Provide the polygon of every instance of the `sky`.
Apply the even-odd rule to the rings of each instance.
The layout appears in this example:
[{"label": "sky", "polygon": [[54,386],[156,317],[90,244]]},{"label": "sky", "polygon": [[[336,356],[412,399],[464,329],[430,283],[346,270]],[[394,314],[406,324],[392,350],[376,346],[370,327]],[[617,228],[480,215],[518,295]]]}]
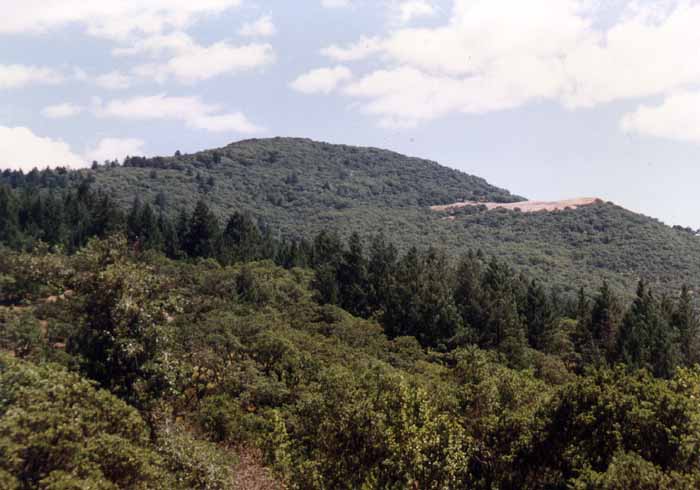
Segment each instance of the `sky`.
[{"label": "sky", "polygon": [[223,146],[237,140],[291,135],[336,143],[380,147],[427,159],[480,176],[529,199],[550,200],[578,197],[599,197],[674,225],[700,227],[700,0],[150,0],[0,0],[0,168],[79,167],[129,155],[165,155]]}]

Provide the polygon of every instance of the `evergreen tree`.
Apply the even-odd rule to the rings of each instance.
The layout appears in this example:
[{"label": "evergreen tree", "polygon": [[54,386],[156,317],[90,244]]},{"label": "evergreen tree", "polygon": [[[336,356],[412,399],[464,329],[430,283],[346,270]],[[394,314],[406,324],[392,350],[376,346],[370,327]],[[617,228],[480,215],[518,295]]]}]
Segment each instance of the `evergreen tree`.
[{"label": "evergreen tree", "polygon": [[178,215],[175,226],[175,233],[177,240],[177,249],[185,258],[187,255],[185,248],[185,240],[189,230],[190,217],[186,210],[182,209]]},{"label": "evergreen tree", "polygon": [[139,197],[136,197],[133,202],[127,217],[126,224],[128,243],[136,243],[142,241],[141,231],[142,233],[143,226],[141,221],[143,216],[143,206]]},{"label": "evergreen tree", "polygon": [[337,270],[337,279],[340,297],[340,304],[343,308],[357,316],[366,317],[369,315],[368,292],[369,287],[367,270],[368,262],[363,252],[362,242],[358,233],[353,233],[350,237],[348,243],[348,249],[343,255],[343,259]]},{"label": "evergreen tree", "polygon": [[337,268],[342,258],[344,246],[336,231],[330,232],[323,230],[314,238],[312,257],[312,268],[317,269],[328,264],[333,268]]},{"label": "evergreen tree", "polygon": [[479,346],[496,349],[506,354],[511,365],[519,367],[524,366],[527,343],[526,334],[526,327],[521,316],[518,298],[522,295],[522,281],[507,264],[494,257],[489,263],[482,277],[482,298],[480,312],[482,319],[479,324],[473,325]]},{"label": "evergreen tree", "polygon": [[700,318],[695,307],[688,286],[683,286],[680,297],[677,301],[671,316],[671,324],[678,334],[678,338],[679,352],[683,363],[689,366],[700,362]]},{"label": "evergreen tree", "polygon": [[369,260],[367,266],[368,294],[368,307],[373,312],[384,310],[387,302],[387,296],[393,284],[398,253],[393,244],[388,242],[383,234],[375,235],[370,243]]},{"label": "evergreen tree", "polygon": [[608,285],[607,281],[604,281],[594,301],[591,313],[591,330],[598,349],[608,362],[612,362],[615,357],[617,337],[619,326],[620,308],[618,300]]},{"label": "evergreen tree", "polygon": [[422,254],[413,247],[405,256],[400,259],[397,266],[394,285],[389,293],[386,309],[383,316],[383,323],[389,336],[414,336],[425,346],[440,347],[457,335],[463,335],[463,324],[454,299],[454,272],[450,270],[449,261],[445,254],[432,250]]},{"label": "evergreen tree", "polygon": [[200,257],[207,258],[216,257],[220,236],[220,232],[218,220],[215,215],[211,212],[205,202],[201,200],[197,203],[189,223],[189,227],[184,242],[184,249],[188,256],[193,258]]},{"label": "evergreen tree", "polygon": [[43,239],[49,244],[53,245],[64,244],[66,232],[65,228],[63,212],[63,204],[61,200],[56,197],[53,191],[49,191],[43,211],[42,223],[43,221]]},{"label": "evergreen tree", "polygon": [[141,240],[145,249],[163,251],[163,237],[158,223],[158,219],[155,215],[151,206],[146,202],[141,212],[140,223],[141,227],[140,234]]},{"label": "evergreen tree", "polygon": [[91,222],[88,234],[91,237],[105,237],[118,231],[123,231],[124,223],[124,216],[116,203],[106,194],[98,194],[91,199],[91,204],[87,205],[91,210]]},{"label": "evergreen tree", "polygon": [[12,247],[17,246],[20,236],[18,210],[18,204],[12,191],[5,186],[0,186],[0,242]]},{"label": "evergreen tree", "polygon": [[600,351],[592,330],[591,309],[591,305],[583,287],[579,289],[576,313],[576,328],[573,335],[573,339],[574,349],[577,355],[577,367],[579,372],[583,372],[583,367],[600,364],[604,359],[601,355]]},{"label": "evergreen tree", "polygon": [[533,348],[544,351],[549,343],[551,342],[556,320],[553,309],[543,288],[538,282],[533,280],[528,287],[526,300],[525,313],[524,315],[528,334],[528,341]]},{"label": "evergreen tree", "polygon": [[223,232],[222,245],[222,262],[228,264],[239,262],[248,262],[260,259],[263,255],[262,252],[263,238],[258,227],[249,215],[236,212],[229,219]]},{"label": "evergreen tree", "polygon": [[471,251],[460,261],[457,271],[457,282],[455,290],[455,301],[463,321],[464,326],[471,332],[471,335],[476,335],[477,328],[485,324],[486,320],[484,309],[484,292],[482,288],[483,265],[482,260]]},{"label": "evergreen tree", "polygon": [[487,321],[488,323],[487,337],[490,344],[505,355],[510,367],[521,368],[526,367],[526,348],[527,342],[525,333],[526,329],[518,312],[516,300],[512,292],[496,297],[490,308],[490,315]]},{"label": "evergreen tree", "polygon": [[182,252],[176,230],[169,218],[165,214],[161,212],[158,218],[158,226],[159,232],[162,238],[162,249],[166,256],[172,259],[177,259],[182,258]]},{"label": "evergreen tree", "polygon": [[621,328],[617,345],[618,358],[632,369],[647,368],[657,377],[670,377],[673,373],[677,360],[674,345],[674,335],[662,312],[660,304],[646,285],[644,281],[640,280],[637,290],[637,296],[624,318]]}]

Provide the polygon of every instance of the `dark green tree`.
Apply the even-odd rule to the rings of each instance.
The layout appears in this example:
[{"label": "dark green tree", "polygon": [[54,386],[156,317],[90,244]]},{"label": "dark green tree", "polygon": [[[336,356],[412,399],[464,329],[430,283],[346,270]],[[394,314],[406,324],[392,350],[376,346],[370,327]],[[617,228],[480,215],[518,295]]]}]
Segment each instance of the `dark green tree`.
[{"label": "dark green tree", "polygon": [[248,262],[260,259],[263,255],[262,250],[263,238],[257,225],[249,215],[236,212],[229,219],[224,230],[222,241],[221,259],[223,263],[230,264],[238,262]]},{"label": "dark green tree", "polygon": [[467,255],[462,258],[458,266],[456,276],[455,301],[462,316],[464,325],[473,329],[475,325],[480,325],[484,323],[485,317],[483,309],[484,297],[484,292],[482,288],[483,272],[483,264],[481,259],[470,250]]},{"label": "dark green tree", "polygon": [[553,333],[556,325],[556,318],[548,297],[545,292],[543,287],[538,282],[533,280],[528,286],[524,317],[526,323],[529,343],[533,348],[544,351],[551,342]]},{"label": "dark green tree", "polygon": [[644,280],[640,280],[637,289],[637,296],[624,318],[620,331],[617,345],[618,359],[632,369],[647,368],[656,376],[669,378],[673,373],[677,360],[674,343],[674,334],[662,312],[660,304],[646,284]]},{"label": "dark green tree", "polygon": [[204,201],[200,200],[197,204],[195,208],[189,223],[189,227],[184,240],[184,249],[188,256],[195,258],[201,257],[206,258],[216,257],[220,238],[220,231],[217,217],[212,213]]},{"label": "dark green tree", "polygon": [[388,300],[382,321],[390,337],[410,335],[416,337],[424,346],[445,346],[455,335],[463,335],[463,323],[454,299],[454,273],[446,255],[433,249],[421,253],[413,247],[397,264],[394,286],[388,295]]},{"label": "dark green tree", "polygon": [[367,266],[368,294],[368,307],[373,312],[382,312],[386,307],[388,293],[393,286],[397,260],[398,256],[398,251],[392,243],[388,242],[383,234],[378,234],[372,238],[369,251],[369,258]]},{"label": "dark green tree", "polygon": [[615,359],[616,353],[616,345],[621,313],[619,301],[610,288],[606,280],[604,281],[595,298],[591,312],[591,330],[593,337],[598,349],[607,361],[611,362]]},{"label": "dark green tree", "polygon": [[348,243],[348,249],[344,252],[342,260],[337,270],[336,277],[338,284],[340,299],[340,304],[343,308],[357,316],[366,317],[370,314],[368,300],[369,284],[367,271],[368,263],[363,251],[362,241],[358,233],[353,233],[350,237]]},{"label": "dark green tree", "polygon": [[20,238],[18,210],[18,204],[13,192],[7,186],[0,186],[0,241],[8,246],[13,247],[17,245]]},{"label": "dark green tree", "polygon": [[671,324],[678,334],[678,342],[681,359],[686,365],[691,365],[700,362],[700,318],[694,304],[688,286],[683,286],[680,296],[677,301],[671,317]]}]

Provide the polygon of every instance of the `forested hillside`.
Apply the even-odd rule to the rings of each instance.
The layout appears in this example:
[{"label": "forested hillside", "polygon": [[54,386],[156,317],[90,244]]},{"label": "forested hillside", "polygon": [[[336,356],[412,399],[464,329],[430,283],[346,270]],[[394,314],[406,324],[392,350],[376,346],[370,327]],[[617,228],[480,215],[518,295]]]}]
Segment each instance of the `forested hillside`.
[{"label": "forested hillside", "polygon": [[453,259],[436,249],[409,249],[405,254],[383,236],[342,238],[328,230],[309,241],[280,241],[239,212],[220,222],[203,200],[185,214],[170,235],[146,203],[123,215],[107,196],[83,187],[65,198],[69,209],[83,210],[74,230],[47,218],[35,231],[45,233],[52,222],[71,253],[35,243],[32,253],[3,248],[0,257],[0,489],[134,489],[167,488],[187,490],[296,489],[694,489],[700,485],[699,406],[700,319],[688,289],[673,297],[659,294],[641,280],[634,301],[623,299],[602,282],[591,295],[582,290],[573,303],[500,259],[475,252]]},{"label": "forested hillside", "polygon": [[[485,180],[426,161],[378,149],[332,145],[303,139],[279,138],[241,141],[219,149],[189,155],[149,158],[131,157],[123,165],[95,163],[92,170],[76,172],[54,172],[38,171],[27,174],[5,171],[1,181],[19,191],[20,200],[36,199],[38,189],[44,189],[44,199],[53,199],[49,207],[59,214],[55,200],[68,189],[75,189],[87,181],[93,190],[101,190],[126,213],[138,198],[142,204],[149,204],[156,218],[162,214],[175,226],[182,211],[191,210],[201,198],[222,221],[235,211],[249,215],[264,228],[291,240],[310,239],[323,230],[335,230],[345,237],[356,231],[363,236],[383,233],[404,251],[411,247],[439,246],[453,257],[478,249],[502,259],[572,296],[581,284],[592,290],[604,278],[616,289],[633,295],[633,284],[642,277],[666,291],[678,291],[684,283],[700,289],[700,238],[684,230],[673,229],[655,220],[605,202],[573,210],[531,213],[470,207],[439,214],[430,210],[429,206],[466,200],[516,202],[524,199],[488,184]],[[24,226],[32,234],[32,224],[25,221]],[[74,223],[81,219],[74,216],[67,221]],[[66,209],[63,214],[76,213]]]}]

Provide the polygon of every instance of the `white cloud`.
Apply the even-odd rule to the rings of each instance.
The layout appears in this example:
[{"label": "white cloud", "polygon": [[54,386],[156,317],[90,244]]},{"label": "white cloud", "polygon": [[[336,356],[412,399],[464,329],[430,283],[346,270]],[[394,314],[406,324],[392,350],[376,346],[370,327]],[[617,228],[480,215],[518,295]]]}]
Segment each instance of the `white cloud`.
[{"label": "white cloud", "polygon": [[181,29],[203,16],[224,12],[240,5],[241,0],[101,0],[97,1],[73,0],[24,0],[20,2],[3,2],[3,15],[0,19],[0,33],[20,34],[33,33],[40,33],[74,24],[82,25],[90,34],[102,37],[125,40],[135,34],[156,34],[168,29]]},{"label": "white cloud", "polygon": [[61,140],[37,136],[31,129],[24,127],[8,127],[0,126],[0,169],[19,169],[27,171],[37,168],[63,166],[75,168],[84,167],[93,160],[100,161],[117,159],[122,160],[129,155],[144,155],[144,142],[138,139],[102,138],[94,148],[89,149],[82,155],[75,153],[67,143]]},{"label": "white cloud", "polygon": [[[165,35],[160,35],[144,39],[127,48],[118,48],[112,52],[117,56],[140,55],[151,56],[155,61],[138,65],[132,72],[137,76],[164,82],[172,77],[183,83],[192,83],[209,79],[226,74],[230,74],[262,67],[274,62],[275,58],[274,50],[270,44],[253,43],[242,45],[234,45],[226,41],[221,41],[208,46],[203,46],[194,41],[190,36],[182,32],[175,32]],[[163,61],[158,58],[168,58]]]},{"label": "white cloud", "polygon": [[53,84],[60,83],[65,78],[61,74],[54,70],[49,68],[23,65],[13,64],[15,65],[0,65],[0,89],[9,89],[18,88],[32,84]]},{"label": "white cloud", "polygon": [[[377,116],[384,125],[413,125],[457,112],[478,113],[510,109],[539,100],[554,100],[569,109],[594,106],[617,100],[667,95],[700,85],[700,63],[695,62],[700,41],[700,1],[668,0],[663,5],[629,1],[622,15],[612,20],[608,14],[605,24],[598,22],[604,3],[590,0],[531,0],[525,3],[506,0],[455,0],[450,18],[440,26],[428,28],[391,28],[383,37],[363,38],[347,46],[330,45],[321,52],[336,61],[349,62],[372,58],[382,66],[366,72],[343,92],[363,101],[362,110]],[[407,21],[422,12],[428,16],[428,8],[417,6],[422,0],[409,0],[398,5],[413,5],[405,9]]]},{"label": "white cloud", "polygon": [[130,77],[118,71],[113,71],[108,73],[101,75],[96,78],[95,83],[102,88],[109,90],[123,90],[129,88],[132,82]]},{"label": "white cloud", "polygon": [[145,143],[143,140],[131,138],[103,138],[97,143],[96,147],[86,151],[83,157],[84,161],[89,162],[95,161],[99,162],[110,161],[116,159],[122,162],[126,156],[143,156],[145,153],[143,148]]},{"label": "white cloud", "polygon": [[276,28],[270,16],[263,16],[255,21],[246,23],[239,29],[239,34],[248,37],[268,37],[276,34]]},{"label": "white cloud", "polygon": [[436,10],[431,3],[425,0],[408,0],[400,3],[396,6],[398,21],[405,24],[411,22],[415,19],[421,17],[432,16],[436,14]]},{"label": "white cloud", "polygon": [[290,84],[292,88],[300,92],[309,94],[316,93],[327,94],[333,92],[340,83],[351,78],[352,74],[348,68],[343,66],[338,66],[331,68],[321,68],[312,70],[300,76]]},{"label": "white cloud", "polygon": [[633,112],[625,115],[622,119],[621,124],[622,131],[657,137],[700,144],[700,92],[684,92],[671,95],[664,100],[660,105],[653,106],[643,105]]},{"label": "white cloud", "polygon": [[73,117],[79,114],[84,110],[83,107],[70,103],[64,103],[56,105],[48,106],[42,110],[42,115],[48,118],[55,119],[66,118]]},{"label": "white cloud", "polygon": [[41,168],[48,166],[69,166],[74,167],[83,165],[82,158],[72,152],[69,145],[62,141],[35,135],[28,127],[10,127],[0,126],[0,168],[21,169],[27,171],[36,167]]},{"label": "white cloud", "polygon": [[272,47],[268,44],[251,44],[240,46],[232,45],[226,42],[218,42],[209,46],[194,46],[190,49],[180,53],[159,67],[159,71],[174,77],[181,82],[190,83],[209,79],[217,76],[249,70],[267,65],[274,61],[274,53]]},{"label": "white cloud", "polygon": [[171,97],[164,95],[155,95],[113,100],[105,104],[96,104],[94,111],[100,117],[116,118],[138,120],[176,120],[184,122],[188,127],[215,132],[225,132],[254,133],[264,131],[264,129],[250,122],[245,115],[239,112],[230,113],[224,112],[220,106],[203,103],[199,97]]},{"label": "white cloud", "polygon": [[326,8],[343,8],[348,7],[352,4],[350,0],[321,0],[321,5]]},{"label": "white cloud", "polygon": [[163,55],[186,51],[196,44],[193,39],[186,33],[181,31],[171,32],[171,33],[155,35],[137,40],[132,46],[115,48],[112,52],[115,56],[125,56],[146,55],[155,58]]},{"label": "white cloud", "polygon": [[381,39],[377,37],[362,37],[357,42],[344,47],[336,45],[332,45],[321,50],[322,54],[332,59],[345,62],[358,61],[381,52],[383,48]]}]

